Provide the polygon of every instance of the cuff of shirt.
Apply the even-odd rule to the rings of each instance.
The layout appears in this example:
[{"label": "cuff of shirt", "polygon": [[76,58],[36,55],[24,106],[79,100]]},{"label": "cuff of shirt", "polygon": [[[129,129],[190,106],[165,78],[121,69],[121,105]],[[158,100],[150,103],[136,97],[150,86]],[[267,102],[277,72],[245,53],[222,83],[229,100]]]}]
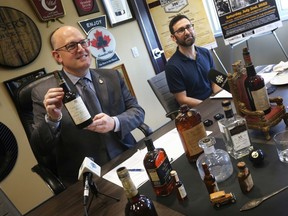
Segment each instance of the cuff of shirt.
[{"label": "cuff of shirt", "polygon": [[45,114],[45,120],[46,122],[52,130],[54,133],[56,131],[59,126],[60,122],[61,118],[62,120],[62,115],[61,117],[58,121],[54,121],[50,120],[48,114]]},{"label": "cuff of shirt", "polygon": [[120,122],[118,118],[114,116],[115,117],[111,117],[113,118],[115,123],[114,132],[116,132],[120,131]]}]

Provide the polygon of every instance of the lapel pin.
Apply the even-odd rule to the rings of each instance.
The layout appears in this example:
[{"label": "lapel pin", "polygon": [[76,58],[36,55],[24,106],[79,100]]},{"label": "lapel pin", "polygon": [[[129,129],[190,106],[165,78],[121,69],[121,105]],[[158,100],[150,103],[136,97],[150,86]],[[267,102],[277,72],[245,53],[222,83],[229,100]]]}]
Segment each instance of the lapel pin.
[{"label": "lapel pin", "polygon": [[99,83],[102,84],[104,83],[102,79],[99,79]]}]

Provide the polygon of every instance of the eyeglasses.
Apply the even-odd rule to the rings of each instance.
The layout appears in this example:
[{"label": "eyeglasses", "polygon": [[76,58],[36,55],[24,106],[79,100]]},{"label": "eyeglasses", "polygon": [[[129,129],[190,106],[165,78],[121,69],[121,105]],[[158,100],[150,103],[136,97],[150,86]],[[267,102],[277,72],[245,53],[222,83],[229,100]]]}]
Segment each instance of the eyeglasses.
[{"label": "eyeglasses", "polygon": [[[71,54],[75,53],[78,49],[78,44],[79,44],[84,48],[88,47],[89,45],[90,47],[90,40],[88,39],[85,39],[81,40],[77,42],[72,42],[65,45],[54,50],[57,51],[67,51],[71,53]],[[62,49],[65,48],[64,50]]]},{"label": "eyeglasses", "polygon": [[184,33],[186,29],[189,31],[193,29],[194,28],[194,24],[189,24],[184,27],[179,28],[178,30],[174,31],[174,35],[176,33],[180,35]]}]

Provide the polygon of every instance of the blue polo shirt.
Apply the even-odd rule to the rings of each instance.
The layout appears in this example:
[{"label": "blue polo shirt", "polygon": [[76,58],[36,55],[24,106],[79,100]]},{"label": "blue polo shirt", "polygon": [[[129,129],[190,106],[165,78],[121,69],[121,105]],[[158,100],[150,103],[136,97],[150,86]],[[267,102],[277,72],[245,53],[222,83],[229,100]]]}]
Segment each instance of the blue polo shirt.
[{"label": "blue polo shirt", "polygon": [[212,93],[211,81],[208,78],[208,73],[210,69],[215,67],[214,64],[213,59],[208,49],[201,47],[195,47],[196,51],[197,51],[196,60],[192,60],[184,55],[179,51],[178,46],[176,51],[169,60],[165,66],[165,70],[167,82],[171,93],[178,93],[184,91],[186,91],[187,96],[199,99],[204,100],[209,97]]}]

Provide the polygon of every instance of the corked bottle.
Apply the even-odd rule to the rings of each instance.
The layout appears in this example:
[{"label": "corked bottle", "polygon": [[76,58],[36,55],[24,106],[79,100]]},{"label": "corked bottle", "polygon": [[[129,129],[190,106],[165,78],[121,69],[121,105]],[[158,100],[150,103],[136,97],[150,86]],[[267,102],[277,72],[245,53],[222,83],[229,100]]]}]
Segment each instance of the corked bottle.
[{"label": "corked bottle", "polygon": [[190,109],[187,104],[181,105],[179,112],[175,120],[175,124],[181,140],[186,156],[189,162],[196,162],[197,158],[203,153],[203,149],[199,147],[198,143],[200,139],[201,139],[207,136],[205,128],[203,123],[201,120],[201,116],[199,112],[198,113],[195,109],[191,109]]},{"label": "corked bottle", "polygon": [[237,163],[237,166],[239,170],[238,175],[238,180],[241,190],[243,193],[247,193],[251,191],[254,185],[254,184],[250,171],[246,165],[245,162],[242,161]]}]

